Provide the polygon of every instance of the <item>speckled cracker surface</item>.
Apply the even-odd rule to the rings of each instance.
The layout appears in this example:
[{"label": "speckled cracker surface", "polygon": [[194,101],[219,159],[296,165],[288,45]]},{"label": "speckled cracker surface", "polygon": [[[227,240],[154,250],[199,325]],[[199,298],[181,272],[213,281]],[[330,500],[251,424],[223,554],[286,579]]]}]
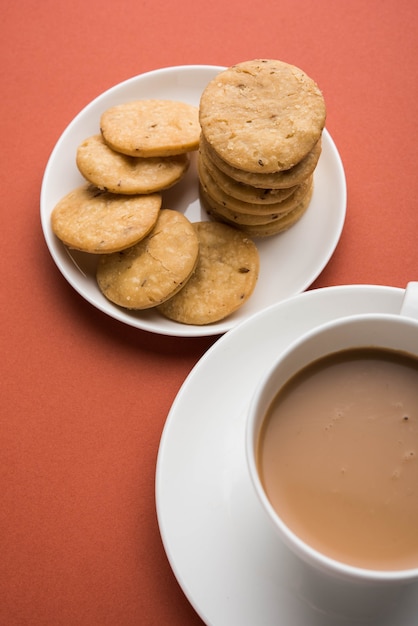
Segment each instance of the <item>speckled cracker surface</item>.
[{"label": "speckled cracker surface", "polygon": [[235,180],[220,170],[202,150],[199,150],[198,162],[199,168],[199,175],[202,180],[201,172],[207,171],[216,185],[225,195],[247,203],[256,204],[264,206],[282,201],[292,194],[296,189],[297,185],[292,187],[280,189],[263,188],[257,188]]},{"label": "speckled cracker surface", "polygon": [[219,221],[223,221],[234,226],[243,225],[263,225],[268,224],[278,218],[280,214],[270,213],[265,213],[257,214],[237,212],[227,208],[222,204],[217,202],[207,193],[201,184],[199,187],[199,194],[201,202],[206,211],[211,218]]},{"label": "speckled cracker surface", "polygon": [[298,163],[290,169],[272,173],[252,172],[247,172],[232,166],[221,159],[202,135],[200,146],[202,153],[210,159],[219,169],[232,178],[237,181],[258,188],[269,188],[275,190],[285,189],[299,184],[314,172],[320,157],[322,149],[322,142],[320,138],[310,152]]},{"label": "speckled cracker surface", "polygon": [[162,200],[160,194],[127,196],[114,194],[101,191],[93,185],[86,184],[73,190],[58,202],[51,213],[51,226],[55,235],[71,248],[94,254],[111,253],[129,247],[147,235],[155,225],[160,211]]},{"label": "speckled cracker surface", "polygon": [[102,135],[94,135],[84,140],[78,147],[76,157],[76,164],[81,174],[91,183],[102,189],[115,193],[124,194],[149,194],[167,189],[179,181],[187,171],[190,163],[190,159],[187,153],[165,157],[134,157],[122,154],[111,149],[104,141]]},{"label": "speckled cracker surface", "polygon": [[255,244],[242,233],[224,224],[213,222],[199,222],[193,224],[199,240],[199,258],[195,271],[184,287],[174,296],[157,308],[167,318],[183,323],[201,325],[208,324],[221,320],[239,308],[249,299],[255,288],[259,271],[259,256]]},{"label": "speckled cracker surface", "polygon": [[[243,225],[235,223],[235,227],[239,228],[249,236],[256,238],[261,238],[279,234],[284,232],[297,223],[304,214],[308,208],[311,198],[313,190],[313,184],[301,202],[291,211],[266,224],[252,225]],[[221,216],[223,220],[225,218]]]},{"label": "speckled cracker surface", "polygon": [[312,182],[312,176],[296,187],[292,193],[279,202],[263,205],[259,203],[254,204],[243,200],[239,200],[229,195],[222,190],[220,186],[216,184],[208,170],[205,167],[203,162],[199,161],[198,166],[199,178],[202,186],[210,198],[214,200],[216,204],[230,211],[236,212],[240,214],[245,214],[258,216],[262,215],[281,214],[288,212],[298,205],[306,193]]},{"label": "speckled cracker surface", "polygon": [[114,150],[132,156],[141,157],[168,156],[196,150],[199,143],[200,129],[198,108],[189,104],[175,101],[150,99],[124,103],[107,109],[101,116],[100,129],[106,143]]},{"label": "speckled cracker surface", "polygon": [[189,220],[179,212],[167,209],[163,209],[153,230],[148,236],[136,245],[117,254],[102,256],[99,259],[96,276],[99,288],[109,300],[120,306],[131,309],[145,309],[154,307],[173,295],[183,286],[195,268],[198,256],[199,246],[197,235]]},{"label": "speckled cracker surface", "polygon": [[240,63],[227,69],[211,80],[202,94],[200,102],[200,121],[203,134],[220,158],[235,168],[256,173],[271,173],[292,168],[312,149],[319,139],[325,124],[326,110],[323,96],[316,83],[299,68],[278,60],[260,59]]}]

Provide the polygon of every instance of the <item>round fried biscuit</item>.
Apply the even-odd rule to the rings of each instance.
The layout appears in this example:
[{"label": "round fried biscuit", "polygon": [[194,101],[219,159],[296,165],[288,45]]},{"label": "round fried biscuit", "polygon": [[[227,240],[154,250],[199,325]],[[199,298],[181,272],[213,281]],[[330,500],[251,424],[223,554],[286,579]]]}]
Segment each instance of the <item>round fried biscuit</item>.
[{"label": "round fried biscuit", "polygon": [[250,237],[269,237],[273,235],[277,235],[287,230],[299,220],[308,208],[312,195],[312,187],[306,195],[302,202],[291,211],[282,215],[274,216],[271,221],[264,223],[252,223],[243,221],[240,223],[236,218],[228,216],[225,211],[220,212],[217,208],[206,203],[205,198],[202,198],[203,205],[205,206],[207,214],[214,220],[225,223],[242,231]]},{"label": "round fried biscuit", "polygon": [[220,221],[224,221],[232,225],[263,225],[268,224],[284,216],[287,213],[281,213],[257,214],[259,215],[235,212],[218,203],[206,192],[204,188],[200,185],[199,188],[200,199],[205,210],[212,218]]},{"label": "round fried biscuit", "polygon": [[297,185],[287,188],[278,189],[264,188],[258,188],[235,180],[226,174],[215,165],[204,150],[200,149],[198,159],[199,161],[208,172],[217,186],[227,195],[247,203],[263,205],[273,204],[282,201],[292,194],[296,189]]},{"label": "round fried biscuit", "polygon": [[250,173],[233,167],[221,159],[205,139],[202,134],[200,142],[200,148],[220,170],[235,180],[258,188],[282,189],[295,186],[299,184],[314,172],[319,159],[322,148],[322,143],[320,139],[310,152],[296,165],[290,169],[269,174],[265,173]]},{"label": "round fried biscuit", "polygon": [[309,153],[320,138],[325,124],[326,110],[323,95],[314,81],[301,69],[281,61],[269,59],[257,59],[237,64],[223,71],[210,81],[203,92],[200,101],[200,122],[204,136],[222,160],[235,168],[254,173],[271,173],[292,168]]},{"label": "round fried biscuit", "polygon": [[203,163],[199,161],[198,168],[201,185],[209,197],[213,199],[216,204],[230,211],[243,214],[259,216],[264,215],[281,214],[286,213],[295,208],[303,198],[312,183],[312,176],[296,187],[296,190],[289,196],[280,202],[266,205],[254,204],[242,201],[226,194],[215,182],[209,173],[205,168]]},{"label": "round fried biscuit", "polygon": [[179,181],[185,175],[190,163],[190,159],[188,153],[166,157],[153,157],[145,158],[128,156],[115,151],[106,144],[100,134],[85,139],[79,146],[76,155],[76,164],[81,174],[91,183],[101,189],[120,194],[149,194],[167,189]]},{"label": "round fried biscuit", "polygon": [[259,257],[257,249],[253,242],[241,232],[224,224],[213,222],[199,222],[194,224],[198,236],[200,249],[199,258],[195,271],[185,286],[174,296],[157,308],[166,317],[172,320],[187,324],[205,325],[221,320],[242,306],[253,293],[259,273]]},{"label": "round fried biscuit", "polygon": [[157,220],[161,207],[162,199],[160,194],[127,196],[105,192],[90,184],[86,184],[73,190],[58,202],[51,213],[51,226],[55,235],[71,248],[94,254],[101,254],[110,253],[124,249],[136,243],[150,232]]},{"label": "round fried biscuit", "polygon": [[291,211],[283,216],[267,224],[261,225],[234,225],[249,236],[255,238],[262,238],[280,234],[287,230],[297,223],[307,210],[309,206],[313,189],[311,188],[307,195],[299,205]]},{"label": "round fried biscuit", "polygon": [[182,102],[166,100],[140,100],[124,103],[107,109],[102,115],[100,121],[100,129],[106,143],[114,150],[130,156],[142,157],[169,156],[197,150],[199,142],[200,128],[198,116],[198,107]]},{"label": "round fried biscuit", "polygon": [[98,285],[104,296],[117,305],[130,309],[147,309],[160,304],[180,290],[187,281],[194,270],[198,259],[199,245],[195,230],[189,220],[181,213],[173,210],[163,209],[153,230],[147,237],[133,247],[112,255],[100,256],[96,276]]}]

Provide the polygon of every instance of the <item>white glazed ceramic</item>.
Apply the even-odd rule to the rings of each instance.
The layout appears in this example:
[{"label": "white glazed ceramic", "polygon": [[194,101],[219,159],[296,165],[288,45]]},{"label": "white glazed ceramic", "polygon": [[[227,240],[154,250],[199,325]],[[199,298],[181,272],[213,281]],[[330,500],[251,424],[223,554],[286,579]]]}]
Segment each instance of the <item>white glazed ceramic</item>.
[{"label": "white glazed ceramic", "polygon": [[400,313],[404,289],[383,286],[353,285],[311,290],[277,303],[255,315],[220,338],[203,356],[192,370],[179,391],[167,418],[159,447],[156,475],[156,502],[159,526],[164,547],[175,576],[184,593],[205,624],[217,626],[417,626],[418,604],[418,585],[403,586],[399,589],[351,588],[350,584],[323,574],[315,568],[309,567],[287,547],[278,535],[261,507],[250,479],[245,452],[245,435],[248,407],[262,372],[272,367],[280,354],[298,337],[325,322],[360,313]]},{"label": "white glazed ceramic", "polygon": [[300,558],[327,574],[352,581],[358,584],[391,584],[408,583],[418,581],[418,567],[414,569],[390,571],[375,571],[352,566],[337,561],[322,554],[305,543],[286,525],[271,505],[262,485],[257,469],[255,452],[262,423],[272,401],[284,384],[308,364],[320,358],[341,350],[360,347],[377,347],[407,353],[418,359],[418,282],[408,284],[400,314],[378,313],[368,313],[353,315],[336,320],[332,320],[311,330],[293,342],[263,374],[249,406],[246,439],[246,449],[249,471],[261,505],[280,537]]},{"label": "white glazed ceramic", "polygon": [[[134,77],[113,87],[99,96],[85,107],[73,120],[64,131],[53,150],[45,170],[41,193],[41,223],[46,243],[54,261],[65,279],[81,296],[99,310],[123,323],[154,333],[187,337],[222,334],[259,311],[279,301],[304,291],[316,278],[328,262],[339,240],[345,219],[346,205],[346,185],[343,167],[338,151],[329,133],[324,129],[321,155],[314,176],[314,190],[309,209],[298,223],[279,236],[256,240],[259,251],[261,269],[256,289],[247,303],[232,315],[218,323],[202,326],[180,324],[165,318],[153,309],[137,312],[121,308],[108,301],[98,289],[95,278],[96,256],[68,250],[53,234],[50,222],[51,212],[60,198],[82,183],[83,179],[76,167],[75,159],[77,147],[85,138],[98,132],[101,113],[108,107],[131,100],[147,98],[157,98],[179,100],[198,106],[201,93],[211,79],[224,68],[216,66],[191,65],[164,68]],[[207,214],[199,202],[196,163],[194,157],[184,180],[163,193],[163,207],[181,211],[192,221],[208,220]]]}]

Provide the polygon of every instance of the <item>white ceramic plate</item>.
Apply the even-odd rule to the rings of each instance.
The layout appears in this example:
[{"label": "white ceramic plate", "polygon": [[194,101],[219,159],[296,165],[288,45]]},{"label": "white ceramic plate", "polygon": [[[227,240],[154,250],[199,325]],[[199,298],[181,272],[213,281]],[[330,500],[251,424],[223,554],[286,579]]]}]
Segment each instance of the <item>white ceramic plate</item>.
[{"label": "white ceramic plate", "polygon": [[[101,113],[110,106],[130,100],[145,98],[156,98],[181,100],[198,106],[202,91],[210,80],[224,68],[213,66],[180,66],[153,71],[133,78],[119,84],[102,94],[83,109],[68,126],[58,141],[50,157],[44,175],[41,193],[41,221],[46,243],[55,262],[62,274],[78,293],[94,306],[117,320],[138,328],[160,334],[183,336],[198,336],[222,334],[253,314],[276,302],[305,290],[318,276],[329,260],[340,238],[346,212],[346,186],[344,172],[340,157],[332,139],[325,129],[323,136],[323,151],[315,173],[315,189],[309,210],[297,224],[284,234],[264,240],[256,240],[260,255],[261,268],[259,280],[251,299],[237,312],[221,322],[206,326],[188,326],[167,320],[155,311],[133,312],[118,307],[107,300],[98,289],[95,278],[96,260],[94,256],[68,250],[51,232],[50,215],[55,205],[64,195],[84,182],[75,164],[76,149],[83,139],[98,132]],[[195,158],[187,175],[178,185],[164,193],[162,206],[182,211],[192,222],[208,219],[199,201]]]},{"label": "white ceramic plate", "polygon": [[[212,626],[353,626],[360,623],[364,626],[416,626],[418,618],[418,589],[416,585],[401,596],[368,588],[365,597],[356,596],[355,602],[345,586],[325,580],[304,567],[280,541],[260,507],[251,483],[245,460],[245,411],[263,369],[271,365],[279,353],[301,334],[326,321],[350,314],[369,312],[399,313],[404,290],[375,286],[343,286],[309,291],[272,306],[248,320],[219,339],[202,358],[185,381],[173,404],[161,439],[156,472],[156,504],[161,535],[172,568],[185,594],[205,623]],[[367,603],[377,603],[381,610],[380,616],[360,621],[358,613]]]}]

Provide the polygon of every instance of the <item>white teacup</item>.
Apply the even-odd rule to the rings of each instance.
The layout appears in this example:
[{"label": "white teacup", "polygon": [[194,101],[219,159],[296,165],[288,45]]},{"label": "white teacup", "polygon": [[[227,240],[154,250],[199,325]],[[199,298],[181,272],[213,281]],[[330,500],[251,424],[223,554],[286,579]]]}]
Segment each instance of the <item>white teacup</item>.
[{"label": "white teacup", "polygon": [[[395,568],[391,569],[369,568],[341,561],[309,545],[288,526],[273,507],[265,491],[258,469],[257,452],[260,430],[270,406],[280,389],[298,372],[309,364],[326,355],[347,349],[371,346],[408,354],[418,360],[418,282],[407,285],[401,315],[385,314],[367,314],[351,316],[327,323],[309,332],[294,342],[262,376],[249,408],[246,435],[246,450],[249,472],[260,503],[280,537],[294,553],[323,573],[329,574],[337,579],[349,581],[363,585],[367,583],[391,585],[409,583],[418,581],[418,562],[407,569]],[[412,497],[418,498],[418,491]],[[418,457],[414,462],[418,463]]]}]

